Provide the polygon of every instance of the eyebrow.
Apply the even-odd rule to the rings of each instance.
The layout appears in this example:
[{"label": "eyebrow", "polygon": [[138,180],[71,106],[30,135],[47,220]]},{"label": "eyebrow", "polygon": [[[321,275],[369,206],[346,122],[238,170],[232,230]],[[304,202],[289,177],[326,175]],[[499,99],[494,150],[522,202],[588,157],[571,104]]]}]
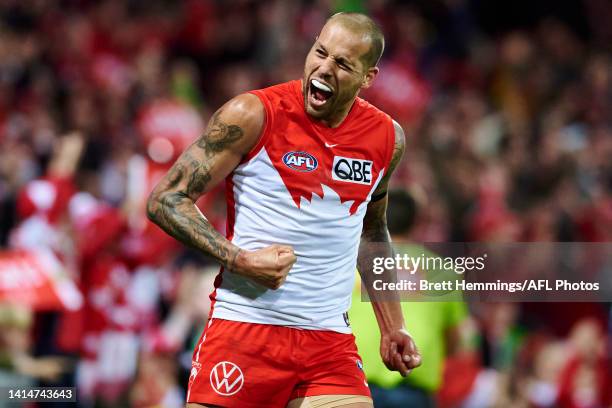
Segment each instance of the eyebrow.
[{"label": "eyebrow", "polygon": [[336,62],[343,64],[350,67],[354,66],[354,64],[349,60],[343,57],[335,57]]},{"label": "eyebrow", "polygon": [[[334,56],[334,60],[339,63],[344,64],[352,68],[356,65],[355,64],[345,57],[341,56]],[[329,53],[325,47],[318,41],[317,42],[318,47],[322,49],[326,54],[330,54]]]}]

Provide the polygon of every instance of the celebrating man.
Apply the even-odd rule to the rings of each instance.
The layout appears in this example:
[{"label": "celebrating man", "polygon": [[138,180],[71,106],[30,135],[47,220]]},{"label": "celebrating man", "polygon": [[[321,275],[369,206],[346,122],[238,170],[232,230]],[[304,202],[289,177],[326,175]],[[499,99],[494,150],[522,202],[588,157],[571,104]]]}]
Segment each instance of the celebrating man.
[{"label": "celebrating man", "polygon": [[[404,151],[404,131],[389,116],[358,97],[359,91],[370,86],[378,73],[377,64],[384,47],[384,37],[374,22],[364,14],[338,13],[328,20],[306,58],[302,79],[237,96],[221,107],[213,116],[205,133],[184,152],[153,192],[148,203],[149,217],[175,238],[215,258],[223,267],[211,296],[213,305],[209,322],[194,352],[187,399],[190,406],[255,407],[372,407],[370,394],[347,318],[356,265],[366,283],[372,276],[371,257],[388,255],[390,248],[385,216],[387,184]],[[373,305],[381,333],[380,354],[387,367],[405,374],[420,364],[420,355],[405,329],[399,302],[377,302],[373,296]],[[195,201],[225,178],[227,190],[227,236],[219,234],[194,205]]]}]

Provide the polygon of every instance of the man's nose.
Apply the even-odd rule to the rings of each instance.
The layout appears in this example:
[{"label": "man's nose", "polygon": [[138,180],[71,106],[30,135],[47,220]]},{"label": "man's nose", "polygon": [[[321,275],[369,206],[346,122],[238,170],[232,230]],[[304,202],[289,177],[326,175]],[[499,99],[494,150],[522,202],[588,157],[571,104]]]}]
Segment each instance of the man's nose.
[{"label": "man's nose", "polygon": [[330,59],[329,57],[323,60],[320,65],[318,70],[320,75],[325,77],[329,77],[332,76],[333,70],[334,62],[331,57]]}]

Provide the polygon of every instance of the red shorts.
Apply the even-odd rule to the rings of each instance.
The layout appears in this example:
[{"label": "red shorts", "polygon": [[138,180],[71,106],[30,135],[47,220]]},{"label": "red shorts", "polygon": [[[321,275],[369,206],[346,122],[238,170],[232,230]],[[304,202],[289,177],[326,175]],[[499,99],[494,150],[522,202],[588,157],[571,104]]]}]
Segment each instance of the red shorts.
[{"label": "red shorts", "polygon": [[219,319],[213,319],[204,332],[194,352],[186,402],[217,405],[224,407],[285,407],[291,399],[319,395],[361,395],[371,397],[353,335],[327,331],[303,330],[280,326],[238,322]]}]

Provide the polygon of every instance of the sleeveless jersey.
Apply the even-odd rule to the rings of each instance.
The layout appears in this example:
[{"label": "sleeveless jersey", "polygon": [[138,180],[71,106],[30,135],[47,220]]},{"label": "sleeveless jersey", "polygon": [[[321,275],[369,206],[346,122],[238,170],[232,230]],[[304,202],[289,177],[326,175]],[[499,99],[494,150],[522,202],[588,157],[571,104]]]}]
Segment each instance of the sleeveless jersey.
[{"label": "sleeveless jersey", "polygon": [[279,325],[316,330],[331,330],[343,333],[351,333],[346,314],[350,305],[363,220],[371,196],[388,168],[394,147],[394,129],[391,117],[358,97],[345,120],[336,128],[330,128],[312,119],[305,111],[300,81],[296,80],[253,92],[265,106],[265,125],[259,142],[226,179],[228,209],[227,238],[236,245],[247,250],[255,250],[274,244],[292,245],[297,259],[280,289],[271,290],[228,270],[221,271],[215,282],[216,289],[212,294],[212,317],[245,322]]}]

